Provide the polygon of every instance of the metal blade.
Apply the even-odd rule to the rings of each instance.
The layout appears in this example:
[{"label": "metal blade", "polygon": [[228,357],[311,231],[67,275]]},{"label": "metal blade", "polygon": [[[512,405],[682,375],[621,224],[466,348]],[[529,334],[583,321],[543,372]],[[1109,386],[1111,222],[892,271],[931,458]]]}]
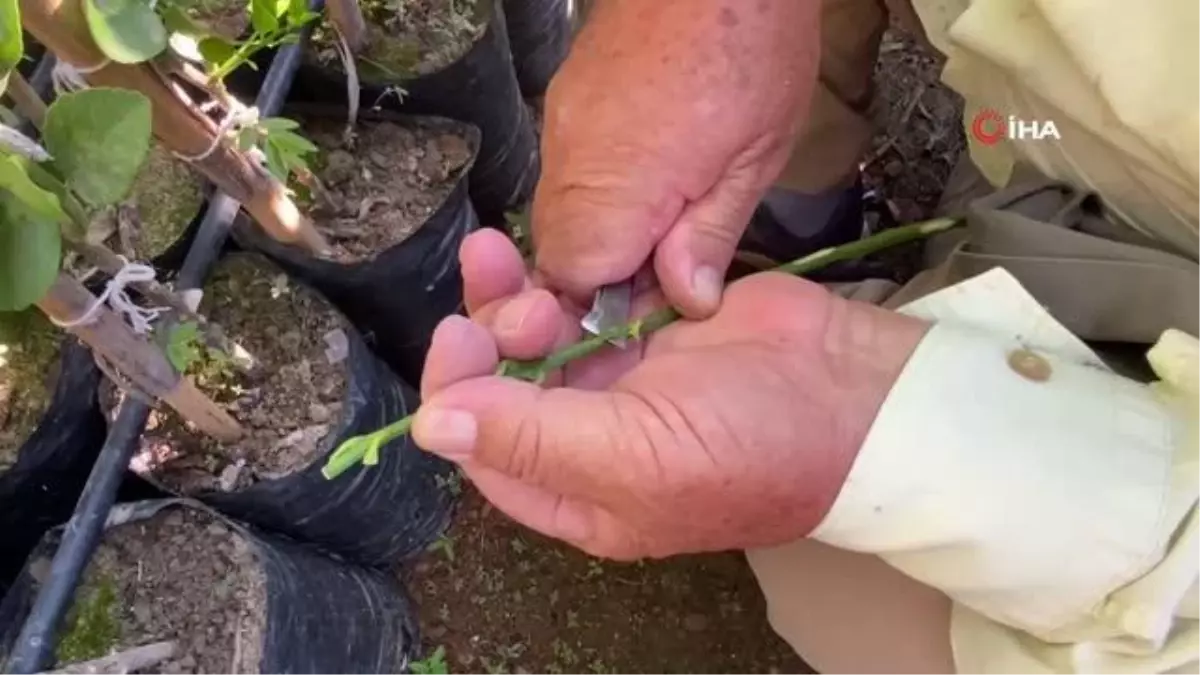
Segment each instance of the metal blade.
[{"label": "metal blade", "polygon": [[[633,280],[624,281],[603,286],[596,293],[591,311],[581,319],[581,326],[592,335],[598,335],[608,330],[622,326],[628,323],[631,311]],[[626,341],[623,337],[610,339],[609,343],[619,348],[624,348]]]}]

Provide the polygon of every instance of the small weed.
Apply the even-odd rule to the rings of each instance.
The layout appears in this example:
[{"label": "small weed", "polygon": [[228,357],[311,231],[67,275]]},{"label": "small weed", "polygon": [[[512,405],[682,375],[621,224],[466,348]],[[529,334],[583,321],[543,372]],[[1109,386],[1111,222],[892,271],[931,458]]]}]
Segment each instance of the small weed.
[{"label": "small weed", "polygon": [[587,571],[584,575],[584,580],[588,580],[600,577],[605,573],[603,567],[599,561],[594,559],[588,561],[588,567]]},{"label": "small weed", "polygon": [[556,660],[561,663],[561,666],[569,670],[574,670],[574,667],[578,660],[578,657],[574,650],[563,640],[556,638],[552,643],[552,647]]},{"label": "small weed", "polygon": [[445,650],[443,646],[438,646],[431,654],[424,659],[410,663],[410,671],[417,675],[447,675],[449,672],[445,656]]},{"label": "small weed", "polygon": [[443,490],[455,497],[460,496],[462,492],[462,475],[457,468],[445,475],[435,475],[435,482],[438,488]]},{"label": "small weed", "polygon": [[615,669],[608,666],[600,659],[596,658],[590,663],[588,667],[591,672],[600,675],[618,672]]},{"label": "small weed", "polygon": [[514,538],[510,541],[510,545],[513,551],[518,554],[522,554],[528,550],[528,546],[519,536]]},{"label": "small weed", "polygon": [[566,615],[568,628],[579,628],[579,616],[577,611],[571,610],[567,610]]},{"label": "small weed", "polygon": [[433,553],[442,552],[448,561],[452,563],[455,561],[454,542],[450,536],[444,534],[428,546],[427,551]]},{"label": "small weed", "polygon": [[100,580],[93,589],[74,603],[67,618],[67,627],[56,649],[56,656],[59,661],[68,663],[98,658],[108,653],[119,637],[120,631],[117,616],[119,602],[115,583],[107,578]]},{"label": "small weed", "polygon": [[441,622],[445,624],[448,624],[450,620],[450,610],[447,604],[443,603],[438,611],[438,617]]}]

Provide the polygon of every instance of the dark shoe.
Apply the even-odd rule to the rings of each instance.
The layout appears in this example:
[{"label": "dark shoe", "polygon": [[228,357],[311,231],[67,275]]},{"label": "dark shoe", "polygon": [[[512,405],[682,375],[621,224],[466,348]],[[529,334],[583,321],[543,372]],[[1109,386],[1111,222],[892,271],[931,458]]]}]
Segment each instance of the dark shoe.
[{"label": "dark shoe", "polygon": [[[772,188],[757,208],[739,245],[739,251],[768,258],[778,263],[794,260],[823,249],[855,241],[864,236],[864,191],[860,176],[851,187],[813,195]],[[864,261],[849,261],[835,264],[805,277],[822,282],[856,281],[868,278],[892,276],[882,266]]]}]

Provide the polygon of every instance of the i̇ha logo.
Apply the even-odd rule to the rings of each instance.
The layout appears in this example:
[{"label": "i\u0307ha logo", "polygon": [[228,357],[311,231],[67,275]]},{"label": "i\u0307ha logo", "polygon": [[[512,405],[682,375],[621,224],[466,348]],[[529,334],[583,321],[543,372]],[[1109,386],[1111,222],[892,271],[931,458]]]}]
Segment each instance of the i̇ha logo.
[{"label": "i\u0307ha logo", "polygon": [[1006,118],[994,109],[987,108],[980,111],[973,120],[971,127],[972,135],[981,143],[988,146],[994,145],[1004,138],[1024,140],[1043,140],[1049,138],[1061,140],[1060,134],[1053,120],[1040,121],[1019,119],[1011,115]]}]

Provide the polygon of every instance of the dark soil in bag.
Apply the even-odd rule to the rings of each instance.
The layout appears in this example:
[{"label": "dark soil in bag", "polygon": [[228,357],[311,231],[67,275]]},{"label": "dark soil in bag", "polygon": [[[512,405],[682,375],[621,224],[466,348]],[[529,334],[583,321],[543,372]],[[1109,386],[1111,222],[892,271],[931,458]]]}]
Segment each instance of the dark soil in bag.
[{"label": "dark soil in bag", "polygon": [[572,33],[568,11],[568,0],[504,0],[504,9],[507,29],[514,66],[521,92],[527,98],[535,99],[544,96],[551,80],[569,51]]},{"label": "dark soil in bag", "polygon": [[[417,646],[417,627],[407,595],[391,574],[354,566],[288,540],[249,528],[189,500],[156,500],[117,505],[110,514],[103,539],[87,567],[59,633],[55,654],[57,667],[160,641],[176,641],[176,650],[170,659],[147,669],[151,672],[182,673],[315,673],[337,672],[391,673],[403,670]],[[50,557],[62,530],[54,530],[30,558],[17,584],[0,605],[0,619],[24,615],[50,570]],[[8,652],[17,632],[8,629],[0,646]]]},{"label": "dark soil in bag", "polygon": [[0,502],[0,593],[10,584],[19,571],[24,559],[47,530],[69,519],[105,438],[106,426],[94,393],[101,377],[89,350],[54,326],[35,308],[24,312],[0,315]]},{"label": "dark soil in bag", "polygon": [[[470,123],[482,130],[480,152],[470,174],[470,196],[484,224],[502,226],[504,213],[522,206],[531,195],[540,170],[538,141],[532,118],[522,98],[513,65],[503,10],[498,0],[398,0],[393,2],[371,1],[362,4],[369,26],[369,42],[357,60],[363,109],[380,108],[411,114],[444,116]],[[344,69],[331,40],[333,31],[324,25],[314,33],[313,59],[302,66],[290,95],[291,100],[345,105],[347,99]]]},{"label": "dark soil in bag", "polygon": [[[165,406],[153,411],[130,468],[170,492],[199,498],[231,516],[372,565],[392,563],[421,550],[447,525],[452,496],[438,487],[438,476],[451,467],[403,439],[383,449],[381,465],[327,481],[319,472],[327,456],[346,438],[375,430],[417,408],[418,396],[369,351],[356,331],[319,293],[292,279],[260,255],[237,253],[221,259],[206,284],[199,311],[224,334],[223,348],[194,342],[186,371],[200,389],[232,415],[246,431],[242,440],[225,444],[197,432]],[[110,385],[103,399],[110,410],[118,397]]]},{"label": "dark soil in bag", "polygon": [[241,219],[233,232],[238,245],[266,254],[291,275],[313,286],[336,304],[365,335],[376,352],[408,383],[418,385],[433,329],[445,317],[460,311],[463,291],[457,251],[464,236],[477,227],[477,220],[467,196],[467,176],[478,145],[478,131],[468,125],[440,118],[417,118],[378,112],[359,125],[353,149],[343,145],[340,122],[328,116],[302,117],[305,132],[324,152],[313,168],[320,186],[309,210],[315,226],[327,237],[333,249],[332,258],[316,258],[300,248],[283,244],[263,233],[253,221]]}]

